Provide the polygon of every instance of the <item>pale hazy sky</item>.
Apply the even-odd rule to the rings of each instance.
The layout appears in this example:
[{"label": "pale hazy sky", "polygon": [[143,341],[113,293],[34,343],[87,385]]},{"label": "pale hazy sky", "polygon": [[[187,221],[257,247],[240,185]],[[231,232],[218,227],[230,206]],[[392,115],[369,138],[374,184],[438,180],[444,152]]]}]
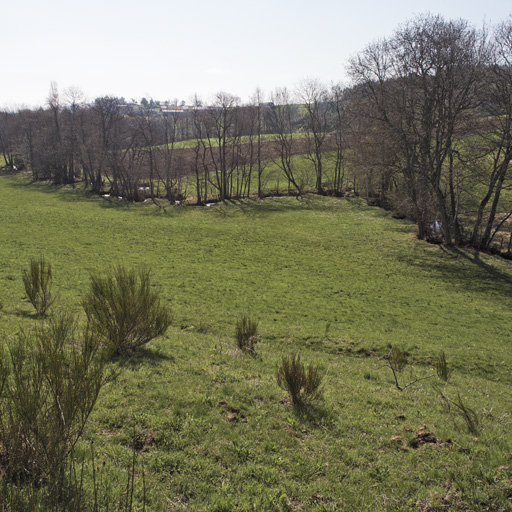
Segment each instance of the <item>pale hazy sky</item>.
[{"label": "pale hazy sky", "polygon": [[328,83],[343,80],[346,61],[373,40],[390,35],[399,24],[421,13],[442,14],[446,19],[463,18],[478,26],[504,21],[512,11],[511,0],[389,0],[385,1],[355,0],[226,0],[214,1],[200,0],[179,2],[172,0],[2,0],[0,38],[1,40],[0,107],[32,106],[44,104],[53,80],[61,91],[71,86],[80,88],[89,99],[106,94],[139,99],[143,96],[161,100],[189,100],[195,92],[205,100],[220,90],[240,96],[245,102],[258,86],[266,92],[282,86],[292,88],[303,78],[314,77]]}]

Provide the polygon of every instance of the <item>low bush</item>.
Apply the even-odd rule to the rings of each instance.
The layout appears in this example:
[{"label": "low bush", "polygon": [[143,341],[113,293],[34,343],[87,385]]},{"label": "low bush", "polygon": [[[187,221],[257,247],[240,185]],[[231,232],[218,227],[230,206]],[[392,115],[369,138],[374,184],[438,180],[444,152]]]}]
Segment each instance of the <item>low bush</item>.
[{"label": "low bush", "polygon": [[131,351],[147,343],[156,337],[164,334],[173,319],[170,310],[161,304],[160,299],[156,293],[151,290],[150,273],[145,270],[128,270],[122,266],[117,266],[111,274],[106,276],[92,275],[90,289],[82,302],[89,323],[95,331],[101,334],[111,351],[118,354]]},{"label": "low bush", "polygon": [[400,372],[404,370],[408,365],[408,355],[406,351],[396,346],[392,346],[390,351],[387,356],[389,364],[395,371]]},{"label": "low bush", "polygon": [[401,391],[416,383],[426,379],[432,378],[435,375],[431,374],[425,375],[421,377],[416,377],[411,370],[410,379],[406,384],[400,383],[398,375],[407,369],[411,369],[417,362],[409,363],[408,352],[396,346],[392,346],[388,354],[384,358],[385,364],[378,368],[387,367],[391,369],[397,389]]},{"label": "low bush", "polygon": [[446,358],[444,351],[438,355],[438,356],[434,362],[434,366],[438,377],[445,382],[448,382],[451,376],[451,372],[452,370],[448,364]]},{"label": "low bush", "polygon": [[459,393],[455,399],[450,398],[440,391],[440,396],[449,412],[452,412],[452,404],[454,407],[453,411],[456,417],[457,416],[463,420],[469,432],[475,435],[478,434],[479,421],[477,413],[464,402]]},{"label": "low bush", "polygon": [[51,306],[56,298],[52,296],[51,288],[52,286],[52,275],[51,264],[42,256],[38,259],[31,259],[28,270],[22,271],[22,278],[26,294],[39,315],[44,315]]},{"label": "low bush", "polygon": [[318,366],[310,365],[306,368],[301,361],[299,353],[283,356],[281,365],[278,369],[276,377],[278,385],[284,390],[288,392],[294,406],[297,407],[303,405],[304,401],[316,399],[321,396],[321,384],[323,377],[320,373]]},{"label": "low bush", "polygon": [[58,496],[62,491],[65,468],[70,454],[81,435],[102,387],[107,381],[104,370],[107,358],[100,346],[99,338],[90,328],[78,336],[76,322],[72,316],[62,314],[51,318],[48,324],[40,326],[30,333],[22,333],[0,353],[0,474],[4,473],[12,482],[29,482],[36,485],[50,483]]},{"label": "low bush", "polygon": [[257,336],[258,322],[245,315],[237,319],[235,334],[237,345],[240,350],[255,353],[254,344],[258,341]]}]

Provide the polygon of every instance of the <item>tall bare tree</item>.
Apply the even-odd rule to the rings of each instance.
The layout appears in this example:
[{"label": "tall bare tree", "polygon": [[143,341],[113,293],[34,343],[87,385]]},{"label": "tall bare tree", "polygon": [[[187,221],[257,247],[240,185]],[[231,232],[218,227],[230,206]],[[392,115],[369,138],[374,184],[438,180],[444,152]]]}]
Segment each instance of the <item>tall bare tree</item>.
[{"label": "tall bare tree", "polygon": [[331,105],[329,101],[329,94],[327,88],[317,80],[313,79],[307,79],[300,84],[298,88],[298,96],[301,103],[305,110],[305,114],[303,118],[302,130],[306,138],[306,156],[312,163],[315,171],[316,179],[315,187],[318,193],[323,195],[324,191],[323,185],[325,153],[327,139],[331,128]]},{"label": "tall bare tree", "polygon": [[[482,57],[482,36],[464,20],[446,21],[439,16],[420,16],[400,28],[391,39],[372,44],[351,62],[351,72],[360,88],[363,104],[370,106],[369,113],[374,122],[390,133],[387,140],[393,141],[395,152],[405,180],[409,183],[411,197],[418,212],[417,218],[422,236],[427,236],[432,226],[440,226],[445,244],[449,245],[461,243],[458,211],[449,204],[457,199],[448,191],[454,189],[453,154],[456,149],[457,135],[464,127],[477,105],[475,92],[479,83]],[[424,205],[421,195],[429,193],[434,212],[421,211]],[[447,182],[449,189],[444,188]]]},{"label": "tall bare tree", "polygon": [[287,88],[277,90],[271,94],[271,106],[267,112],[267,119],[274,137],[272,145],[278,156],[274,159],[274,163],[281,169],[288,181],[288,189],[293,190],[300,196],[303,192],[305,184],[303,182],[297,172],[294,157],[297,153],[297,140],[299,137],[296,132],[300,125],[300,121],[297,110],[297,104],[292,103],[291,96]]},{"label": "tall bare tree", "polygon": [[239,97],[223,92],[218,92],[212,105],[205,110],[204,125],[208,155],[214,171],[212,183],[218,191],[220,200],[223,201],[232,196],[232,172],[238,166],[236,145],[240,143],[240,136],[238,118],[239,108]]},{"label": "tall bare tree", "polygon": [[[486,85],[481,90],[481,98],[484,116],[480,124],[480,136],[478,142],[483,161],[480,166],[485,170],[481,173],[485,179],[486,191],[478,206],[477,214],[471,237],[471,244],[483,249],[488,248],[498,228],[512,215],[510,211],[505,211],[496,226],[496,218],[502,192],[508,176],[512,159],[512,16],[507,21],[500,24],[495,29],[491,54],[491,60],[482,83]],[[489,173],[489,162],[491,168]]]},{"label": "tall bare tree", "polygon": [[329,97],[330,107],[332,114],[332,134],[334,145],[334,150],[335,154],[334,161],[334,169],[332,181],[332,187],[333,191],[336,195],[340,195],[343,191],[345,172],[346,151],[348,144],[347,139],[348,133],[348,117],[346,112],[345,99],[345,93],[341,84],[334,84],[331,88]]}]

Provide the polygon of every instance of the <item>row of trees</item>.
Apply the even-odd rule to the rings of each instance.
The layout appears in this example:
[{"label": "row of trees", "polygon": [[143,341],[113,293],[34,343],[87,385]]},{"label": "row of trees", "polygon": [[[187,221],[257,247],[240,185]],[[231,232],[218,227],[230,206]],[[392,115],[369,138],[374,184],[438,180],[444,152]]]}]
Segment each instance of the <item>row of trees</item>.
[{"label": "row of trees", "polygon": [[141,180],[154,184],[157,177],[171,196],[176,173],[176,165],[172,166],[172,147],[175,137],[175,124],[168,118],[159,119],[157,124],[153,119],[149,105],[132,114],[126,112],[119,98],[111,97],[100,97],[89,103],[83,102],[82,94],[75,90],[66,91],[64,98],[60,97],[56,87],[53,83],[47,107],[36,110],[20,110],[16,112],[2,112],[0,126],[0,147],[7,166],[13,168],[24,166],[29,168],[34,180],[47,180],[55,184],[73,184],[80,180],[95,193],[108,193],[131,200],[141,200]]},{"label": "row of trees", "polygon": [[[269,101],[265,102],[261,91],[257,91],[251,103],[247,105],[240,105],[238,98],[229,94],[219,93],[210,107],[192,110],[194,135],[197,139],[194,149],[194,162],[193,167],[196,177],[198,204],[205,202],[210,185],[217,193],[220,200],[250,196],[252,192],[263,198],[266,178],[264,173],[270,162],[277,167],[285,181],[289,193],[300,195],[311,185],[319,194],[328,191],[341,194],[343,189],[346,122],[343,100],[343,90],[338,85],[328,88],[314,80],[307,80],[300,85],[294,95],[286,89],[278,89],[270,95]],[[310,183],[311,174],[296,157],[303,154],[314,170],[314,182]]]},{"label": "row of trees", "polygon": [[[158,114],[149,102],[132,110],[115,97],[103,97],[86,104],[77,90],[67,91],[63,98],[52,85],[46,108],[0,113],[0,148],[8,167],[27,165],[35,179],[61,184],[81,180],[94,192],[111,194],[131,200],[164,197],[173,202],[191,194],[200,205],[215,197],[221,200],[266,194],[270,171],[277,170],[289,193],[300,195],[307,191],[344,194],[348,184],[372,202],[392,209],[418,223],[420,238],[442,240],[449,245],[469,244],[487,249],[512,215],[506,199],[509,182],[508,172],[512,158],[512,18],[494,28],[492,33],[476,29],[463,20],[447,21],[438,16],[420,16],[399,28],[390,38],[372,43],[351,60],[349,69],[352,80],[350,87],[327,86],[315,80],[306,80],[293,91],[279,89],[266,97],[258,90],[250,102],[243,105],[236,96],[219,92],[205,108],[197,97],[185,113],[170,115]],[[185,189],[185,183],[195,187],[193,193]]]},{"label": "row of trees", "polygon": [[[147,103],[132,109],[114,97],[100,97],[89,103],[83,101],[81,93],[73,89],[59,95],[56,85],[52,85],[46,108],[0,112],[0,148],[7,167],[14,168],[24,165],[30,169],[34,180],[48,180],[55,184],[73,184],[81,180],[94,192],[115,195],[134,202],[145,198],[167,197],[172,203],[184,195],[183,177],[195,176],[197,204],[204,204],[213,195],[222,200],[264,194],[265,170],[269,161],[273,160],[282,171],[290,191],[301,195],[308,186],[305,176],[298,174],[294,160],[295,155],[305,154],[314,166],[317,191],[323,193],[326,186],[341,193],[343,184],[342,157],[344,151],[342,89],[338,87],[326,88],[314,80],[303,82],[298,92],[300,99],[294,99],[286,89],[278,90],[266,101],[261,91],[256,91],[252,102],[243,105],[235,95],[219,92],[208,107],[203,107],[199,97],[184,113],[164,116]],[[326,181],[325,162],[334,159],[335,174]],[[186,145],[176,143],[189,139]],[[325,153],[334,150],[334,156]]]}]

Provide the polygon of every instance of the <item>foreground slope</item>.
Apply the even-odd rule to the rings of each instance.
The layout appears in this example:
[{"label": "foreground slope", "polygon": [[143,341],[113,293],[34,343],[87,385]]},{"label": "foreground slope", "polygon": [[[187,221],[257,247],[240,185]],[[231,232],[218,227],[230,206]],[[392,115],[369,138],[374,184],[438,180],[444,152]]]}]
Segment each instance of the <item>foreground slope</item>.
[{"label": "foreground slope", "polygon": [[[4,176],[0,180],[1,298],[5,304],[0,326],[4,338],[35,321],[24,297],[20,275],[29,258],[43,253],[52,263],[61,306],[78,312],[91,272],[102,271],[119,262],[150,267],[164,300],[175,310],[174,328],[132,358],[115,361],[120,377],[103,392],[77,456],[85,456],[92,440],[113,500],[121,496],[134,445],[146,480],[146,507],[152,510],[395,510],[435,510],[440,507],[508,510],[511,438],[511,388],[512,269],[507,262],[472,252],[447,250],[415,239],[413,226],[354,198],[279,198],[201,208],[156,208],[153,204],[131,205],[112,199],[88,198],[80,191],[60,190]],[[275,383],[275,371],[282,356],[298,349],[305,361],[321,365],[324,375],[324,399],[298,414]],[[395,387],[390,369],[382,367],[391,344],[405,348],[416,365],[412,375],[402,375],[403,382],[432,374],[428,361],[443,350],[455,371],[446,386],[436,378],[424,379],[401,392]],[[257,346],[258,358],[235,352],[233,334],[236,318],[245,312],[258,319],[262,340]],[[442,400],[441,390],[447,398],[459,398],[478,415],[477,433],[471,433],[456,407]],[[440,442],[414,447],[418,432],[430,432]],[[136,486],[136,503],[142,503],[143,485]]]}]

